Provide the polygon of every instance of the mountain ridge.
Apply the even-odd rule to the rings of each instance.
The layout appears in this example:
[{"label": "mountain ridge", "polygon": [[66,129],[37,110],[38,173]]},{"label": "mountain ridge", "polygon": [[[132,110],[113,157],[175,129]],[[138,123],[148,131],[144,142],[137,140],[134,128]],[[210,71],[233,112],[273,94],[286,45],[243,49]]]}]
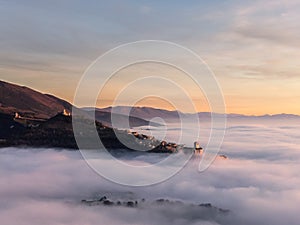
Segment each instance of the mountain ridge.
[{"label": "mountain ridge", "polygon": [[32,118],[36,118],[47,119],[56,115],[56,114],[61,112],[65,109],[71,111],[72,107],[72,104],[66,101],[55,96],[49,94],[45,94],[24,86],[21,86],[3,81],[0,80],[0,112],[12,115],[16,113],[22,114],[22,116]]},{"label": "mountain ridge", "polygon": [[[76,139],[76,135],[73,131],[73,123],[75,120],[78,125],[83,128],[79,135],[85,136],[84,141],[80,147],[87,149],[98,149],[97,141],[93,141],[94,136],[92,134],[91,129],[96,127],[96,131],[102,143],[107,149],[116,150],[121,149],[132,150],[136,149],[149,152],[162,153],[174,153],[177,149],[177,145],[157,140],[153,137],[126,130],[121,130],[106,126],[89,114],[80,109],[76,108],[66,101],[49,94],[44,94],[29,88],[20,86],[2,81],[0,81],[0,147],[8,147],[17,146],[32,147],[78,149],[78,144]],[[139,119],[143,126],[147,121]],[[124,142],[120,141],[119,137],[122,137]],[[138,119],[132,118],[133,122]],[[74,115],[70,113],[73,109]]]},{"label": "mountain ridge", "polygon": [[[0,112],[7,114],[14,115],[16,112],[26,117],[46,119],[52,117],[66,109],[71,112],[73,105],[67,101],[53,95],[39,92],[39,91],[26,87],[0,80]],[[95,110],[103,113],[106,112],[110,113],[112,111],[117,114],[124,115],[129,115],[135,118],[146,120],[147,121],[138,120],[135,125],[143,125],[153,118],[158,117],[168,120],[178,120],[181,116],[186,117],[197,114],[201,118],[211,118],[211,112],[184,113],[180,111],[174,110],[161,109],[152,107],[145,107],[117,106],[111,107],[99,108]],[[248,115],[233,113],[225,114],[227,118],[244,119],[257,119],[261,118],[274,119],[296,119],[300,118],[300,115],[285,113],[276,114],[270,115],[271,114],[259,115]],[[110,120],[107,120],[107,114],[105,117],[104,123],[110,124]],[[85,107],[81,109],[93,109],[93,107]],[[224,116],[224,114],[212,113],[215,115],[220,115]]]},{"label": "mountain ridge", "polygon": [[[114,111],[115,113],[124,114],[124,115],[130,113],[128,114],[133,115],[136,117],[143,118],[144,114],[150,114],[153,116],[158,116],[158,114],[163,115],[162,118],[166,117],[173,118],[173,117],[178,118],[180,116],[184,116],[186,117],[192,115],[198,114],[199,117],[208,117],[210,118],[212,114],[216,115],[217,116],[224,116],[224,115],[228,118],[232,118],[249,119],[254,118],[252,119],[258,118],[256,119],[263,118],[280,118],[284,119],[295,118],[299,118],[300,120],[300,115],[285,113],[275,114],[253,115],[249,115],[233,113],[223,114],[219,113],[205,112],[190,113],[186,113],[179,111],[173,110],[161,109],[150,107],[143,107],[137,106],[139,107],[123,106],[113,106],[115,107],[109,106],[111,107],[100,108],[96,108],[98,109],[96,110],[109,112]],[[139,111],[144,111],[142,110],[146,111],[142,114],[138,114]],[[148,115],[144,117],[148,119],[151,117]],[[177,114],[178,117],[173,116]],[[154,112],[155,113],[150,113],[150,111]]]},{"label": "mountain ridge", "polygon": [[[5,81],[0,81],[0,113],[11,115],[15,115],[16,112],[23,117],[31,119],[48,119],[66,110],[69,112],[71,112],[74,106],[66,100],[59,98],[51,94],[43,93],[25,86],[21,86],[16,84],[9,83]],[[109,112],[104,112],[102,113],[96,113],[95,118],[100,122],[108,126],[112,126]],[[133,117],[129,119],[129,126],[132,127],[148,125],[149,121],[139,118]],[[122,115],[114,115],[117,120],[118,124],[124,127],[127,118]],[[152,125],[161,126],[157,123]]]}]

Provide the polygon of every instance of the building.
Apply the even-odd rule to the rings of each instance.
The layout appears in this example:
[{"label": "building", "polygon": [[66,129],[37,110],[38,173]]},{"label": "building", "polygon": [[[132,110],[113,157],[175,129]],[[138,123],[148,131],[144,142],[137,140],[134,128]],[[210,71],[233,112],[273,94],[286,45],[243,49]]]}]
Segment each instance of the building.
[{"label": "building", "polygon": [[201,147],[199,142],[195,141],[194,144],[194,149],[195,153],[200,153],[202,149],[202,147]]},{"label": "building", "polygon": [[64,109],[62,114],[65,116],[71,116],[71,113],[65,109]]}]

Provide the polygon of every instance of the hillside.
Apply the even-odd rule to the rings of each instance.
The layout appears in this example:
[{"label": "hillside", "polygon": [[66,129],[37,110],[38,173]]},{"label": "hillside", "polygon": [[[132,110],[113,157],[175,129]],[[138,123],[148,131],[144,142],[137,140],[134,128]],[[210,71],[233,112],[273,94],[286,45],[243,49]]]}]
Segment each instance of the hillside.
[{"label": "hillside", "polygon": [[[52,147],[74,149],[78,148],[73,131],[73,116],[61,113],[66,109],[71,111],[72,107],[70,103],[51,95],[43,94],[29,88],[7,83],[0,80],[0,147],[22,146],[33,147]],[[80,126],[84,127],[88,124],[96,125],[97,132],[104,146],[109,149],[127,149],[129,150],[142,149],[146,151],[171,153],[177,150],[172,144],[168,145],[152,137],[125,130],[116,130],[101,123],[101,119],[109,124],[111,116],[109,112],[97,112],[96,121],[85,111],[79,109],[80,114],[76,116],[76,121],[80,123]],[[90,130],[83,130],[80,135],[83,135],[87,141],[83,148],[87,149],[92,148],[98,148],[93,141],[90,140]],[[149,125],[148,121],[138,118],[129,118],[130,126],[139,125]],[[118,125],[123,126],[128,117],[122,115],[116,115]],[[14,117],[15,112],[20,113],[21,117]],[[126,144],[120,141],[118,137],[122,137]],[[116,132],[119,135],[117,138]]]},{"label": "hillside", "polygon": [[[20,86],[2,81],[0,81],[0,113],[9,115],[13,115],[17,112],[24,117],[33,118],[48,119],[60,113],[65,109],[72,111],[72,105],[66,101],[52,95],[48,94],[44,94],[24,86]],[[110,111],[96,111],[96,120],[108,126],[111,126],[111,116]],[[139,118],[133,116],[129,118],[129,123],[130,127],[144,126],[149,124],[149,121]],[[126,123],[127,119],[124,115],[114,114],[119,128],[126,127]],[[159,126],[160,124],[151,123],[154,125]]]},{"label": "hillside", "polygon": [[[112,112],[99,110],[95,110],[95,119],[105,125],[111,127],[121,128],[128,129],[135,127],[144,126],[148,126],[150,122],[147,120],[138,117],[130,116],[129,119],[126,115],[115,113],[111,114],[111,113]],[[85,109],[85,111],[89,113],[92,117],[93,111],[90,110],[92,109]],[[152,126],[161,126],[161,124],[152,122],[151,123]],[[112,124],[112,117],[114,121],[114,124]]]},{"label": "hillside", "polygon": [[33,118],[39,118],[46,119],[52,117],[66,109],[70,111],[72,107],[70,103],[51,95],[47,94],[43,94],[39,92],[24,86],[20,86],[2,81],[0,81],[0,112],[12,115],[17,112],[23,116]]},{"label": "hillside", "polygon": [[[213,115],[209,112],[200,112],[192,114],[190,113],[185,113],[178,111],[171,111],[163,109],[159,109],[150,107],[141,107],[119,106],[114,106],[116,107],[99,108],[98,111],[107,112],[112,112],[125,115],[128,114],[133,117],[140,118],[147,120],[151,120],[152,118],[159,117],[167,121],[173,122],[180,121],[180,116],[187,119],[191,118],[191,119],[195,118],[195,114],[199,117],[200,121],[209,121]],[[257,121],[262,119],[270,121],[275,120],[299,120],[300,116],[292,114],[284,114],[286,113],[270,115],[269,114],[263,115],[254,115],[232,114],[224,114],[212,113],[217,117],[221,116],[222,117],[226,116],[228,120],[238,120],[253,121]]]},{"label": "hillside", "polygon": [[[15,121],[13,117],[9,115],[0,113],[0,130],[5,132],[0,132],[0,147],[10,147],[14,146],[31,147],[61,148],[74,149],[78,149],[77,143],[73,131],[72,120],[72,116],[67,116],[62,114],[58,114],[48,120],[36,122],[33,126],[23,126]],[[163,142],[152,137],[124,130],[116,130],[105,126],[97,121],[95,122],[88,117],[80,117],[76,119],[77,123],[80,123],[80,126],[85,127],[80,134],[84,139],[84,143],[81,142],[80,148],[89,149],[99,149],[98,142],[93,139],[93,135],[91,136],[90,127],[86,124],[95,124],[98,135],[106,149],[115,150],[125,149],[130,151],[134,150],[161,153],[172,153],[177,151],[177,144]]]},{"label": "hillside", "polygon": [[117,106],[115,107],[110,107],[98,109],[98,111],[109,112],[111,112],[122,115],[127,115],[125,114],[132,116],[132,117],[141,118],[145,120],[150,120],[156,117],[162,118],[163,119],[167,121],[168,120],[178,120],[180,116],[181,112],[176,111],[172,111],[148,107],[137,107],[121,106]]}]

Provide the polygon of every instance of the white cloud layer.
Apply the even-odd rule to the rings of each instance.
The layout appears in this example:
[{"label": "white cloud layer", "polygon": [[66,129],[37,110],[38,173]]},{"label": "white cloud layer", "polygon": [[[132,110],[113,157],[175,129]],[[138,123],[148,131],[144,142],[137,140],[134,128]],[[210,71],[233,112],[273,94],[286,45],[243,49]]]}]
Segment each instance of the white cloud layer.
[{"label": "white cloud layer", "polygon": [[[223,147],[221,151],[229,156],[229,160],[216,160],[210,168],[202,174],[197,172],[198,161],[193,160],[179,173],[165,182],[152,186],[140,188],[132,188],[118,185],[110,182],[100,177],[89,168],[82,158],[79,152],[69,151],[59,151],[51,149],[22,149],[8,148],[0,150],[0,212],[1,224],[12,225],[28,224],[32,225],[37,224],[137,224],[200,224],[213,225],[217,224],[244,225],[256,224],[277,225],[287,224],[292,225],[299,224],[299,218],[298,207],[300,203],[299,152],[300,140],[299,126],[295,124],[250,124],[246,125],[230,124],[228,128]],[[110,199],[146,199],[145,204],[139,204],[137,208],[95,206],[91,207],[80,204],[81,199],[92,199],[106,194]],[[214,215],[199,209],[193,209],[189,204],[207,203],[211,202],[214,206],[231,210],[229,214],[224,215],[220,214]],[[184,201],[184,205],[171,207],[153,205],[151,202],[159,198]],[[151,155],[134,159],[150,161]],[[135,176],[128,174],[124,170],[124,176]],[[145,178],[152,175],[145,174]]]}]

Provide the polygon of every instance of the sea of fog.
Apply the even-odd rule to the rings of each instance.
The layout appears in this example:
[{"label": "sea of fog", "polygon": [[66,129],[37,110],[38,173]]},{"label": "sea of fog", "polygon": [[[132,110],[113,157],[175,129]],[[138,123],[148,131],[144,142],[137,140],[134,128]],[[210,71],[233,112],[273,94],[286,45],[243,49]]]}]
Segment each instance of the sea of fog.
[{"label": "sea of fog", "polygon": [[[228,160],[216,159],[206,172],[198,173],[198,167],[199,159],[194,158],[178,173],[169,179],[161,183],[145,187],[131,187],[119,185],[101,177],[87,165],[79,151],[60,150],[54,149],[6,148],[0,149],[0,212],[1,224],[9,225],[70,224],[74,225],[91,224],[140,224],[144,225],[153,224],[189,224],[214,225],[218,224],[239,225],[259,224],[264,225],[298,225],[300,220],[298,209],[300,202],[300,163],[300,121],[270,121],[259,120],[250,122],[244,121],[229,121],[223,143],[220,152],[228,156]],[[80,203],[82,199],[93,199],[104,195],[111,199],[130,200],[137,200],[146,199],[144,203],[134,208],[120,206],[88,206]],[[168,124],[168,130],[164,127],[159,127],[149,130],[144,127],[138,129],[142,132],[146,133],[172,141],[178,140],[179,124]],[[152,154],[130,155],[121,158],[125,161],[140,161],[151,164],[158,157],[167,157],[164,155]],[[191,204],[209,203],[219,208],[231,210],[226,214],[220,214],[191,207]],[[187,134],[181,143],[192,146],[197,128],[191,123],[185,132]],[[150,203],[160,198],[182,201],[182,205],[166,206],[158,206]],[[210,130],[208,125],[202,124],[200,130],[200,142],[205,146],[209,136]],[[144,174],[145,179],[155,176],[156,170],[151,174]],[[131,177],[136,175],[123,171],[122,176]],[[103,163],[110,164],[103,159]]]}]

